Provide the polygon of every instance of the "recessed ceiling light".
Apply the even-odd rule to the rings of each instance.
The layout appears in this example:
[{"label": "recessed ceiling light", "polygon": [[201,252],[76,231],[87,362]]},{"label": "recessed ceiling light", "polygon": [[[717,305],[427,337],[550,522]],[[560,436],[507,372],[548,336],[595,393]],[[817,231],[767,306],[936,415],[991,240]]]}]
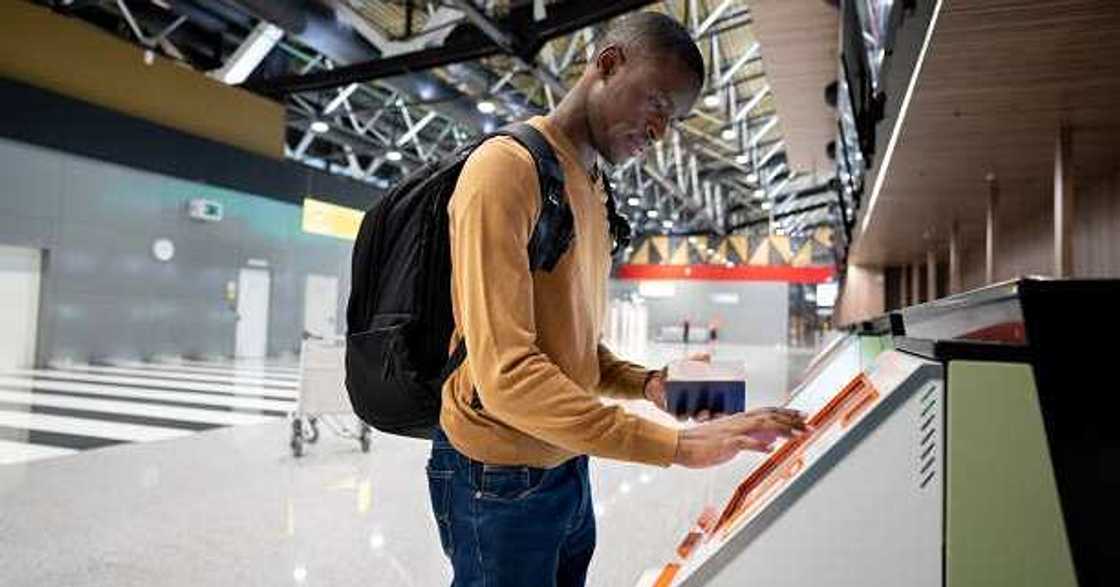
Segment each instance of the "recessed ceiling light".
[{"label": "recessed ceiling light", "polygon": [[721,103],[721,99],[718,93],[713,93],[706,95],[703,100],[703,103],[706,108],[713,109],[718,107]]},{"label": "recessed ceiling light", "polygon": [[755,173],[751,173],[749,174],[748,174],[746,179],[748,183],[754,184],[758,183],[759,179],[758,175]]},{"label": "recessed ceiling light", "polygon": [[396,150],[392,150],[387,152],[385,156],[388,161],[394,162],[398,162],[402,160],[403,156],[401,152]]},{"label": "recessed ceiling light", "polygon": [[671,229],[673,226],[673,222],[670,220],[665,220],[662,222],[662,226],[667,229]]},{"label": "recessed ceiling light", "polygon": [[494,102],[488,100],[485,100],[478,102],[477,107],[478,111],[484,114],[491,114],[495,112],[497,108]]},{"label": "recessed ceiling light", "polygon": [[730,141],[735,139],[736,133],[734,129],[730,128],[724,129],[721,133],[721,137],[726,141]]},{"label": "recessed ceiling light", "polygon": [[330,127],[327,123],[321,120],[315,120],[310,125],[310,131],[320,134],[328,132]]},{"label": "recessed ceiling light", "polygon": [[762,210],[770,210],[772,206],[772,205],[771,201],[767,200],[768,201],[764,201],[761,205]]},{"label": "recessed ceiling light", "polygon": [[632,197],[627,200],[628,205],[632,206],[636,206],[640,205],[641,201],[640,198],[634,197]]},{"label": "recessed ceiling light", "polygon": [[752,194],[754,198],[759,199],[765,197],[766,193],[764,190],[760,189],[756,189]]},{"label": "recessed ceiling light", "polygon": [[[735,160],[738,164],[742,165],[746,165],[750,163],[751,159],[750,155],[746,153],[743,153],[736,156]],[[750,183],[754,183],[757,182],[757,176],[753,174],[748,175],[747,181]],[[753,180],[750,178],[752,177],[756,178]]]},{"label": "recessed ceiling light", "polygon": [[648,218],[656,218],[659,216],[659,212],[656,210],[650,210],[646,212],[646,214]]}]

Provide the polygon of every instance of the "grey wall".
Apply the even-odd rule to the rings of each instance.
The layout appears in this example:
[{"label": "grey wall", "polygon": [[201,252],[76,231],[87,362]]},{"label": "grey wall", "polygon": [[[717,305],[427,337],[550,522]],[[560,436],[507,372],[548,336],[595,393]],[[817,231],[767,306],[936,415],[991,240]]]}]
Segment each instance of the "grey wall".
[{"label": "grey wall", "polygon": [[[705,327],[713,317],[719,319],[719,341],[755,345],[785,345],[788,339],[789,307],[789,285],[785,283],[760,282],[678,280],[669,282],[675,284],[676,294],[673,298],[645,299],[649,309],[650,337],[654,336],[660,327],[680,324],[686,317],[695,325]],[[629,280],[611,280],[610,293],[613,299],[638,290],[638,282]],[[740,302],[736,305],[715,304],[710,297],[716,293],[739,293]]]},{"label": "grey wall", "polygon": [[[302,329],[305,274],[312,272],[340,276],[340,299],[348,293],[350,242],[301,232],[301,207],[225,188],[187,181],[6,140],[0,140],[0,243],[45,250],[37,358],[41,364],[56,357],[86,360],[114,357],[141,357],[159,353],[232,356],[235,337],[235,316],[224,296],[227,281],[237,281],[239,269],[251,258],[268,260],[272,279],[269,333],[269,354],[297,350]],[[187,218],[185,202],[200,197],[223,203],[226,217],[219,223],[201,223]],[[150,254],[153,240],[163,237],[175,242],[175,258],[164,264]],[[339,299],[339,317],[346,315]]]}]

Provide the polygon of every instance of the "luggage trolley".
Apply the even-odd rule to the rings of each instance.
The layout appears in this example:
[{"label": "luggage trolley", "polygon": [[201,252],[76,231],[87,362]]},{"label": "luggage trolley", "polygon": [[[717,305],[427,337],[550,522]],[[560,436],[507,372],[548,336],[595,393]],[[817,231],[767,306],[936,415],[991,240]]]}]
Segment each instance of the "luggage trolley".
[{"label": "luggage trolley", "polygon": [[344,422],[346,414],[353,417],[345,386],[345,339],[341,337],[326,338],[306,333],[301,343],[299,396],[297,408],[293,415],[290,447],[295,457],[303,456],[305,444],[314,444],[319,438],[319,426],[320,420],[339,436],[358,440],[363,453],[369,451],[371,439],[371,428],[360,420],[354,425]]}]

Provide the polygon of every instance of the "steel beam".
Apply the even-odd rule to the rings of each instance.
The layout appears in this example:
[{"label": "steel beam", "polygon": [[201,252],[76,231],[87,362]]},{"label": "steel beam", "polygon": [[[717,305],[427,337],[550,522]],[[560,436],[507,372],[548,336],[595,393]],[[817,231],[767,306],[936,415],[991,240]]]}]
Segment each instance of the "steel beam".
[{"label": "steel beam", "polygon": [[701,38],[707,30],[723,15],[725,11],[735,3],[735,0],[723,0],[723,2],[710,12],[703,22],[693,30],[693,38]]},{"label": "steel beam", "polygon": [[770,149],[759,161],[756,166],[756,168],[762,168],[785,147],[784,140],[780,140],[773,145]]},{"label": "steel beam", "polygon": [[740,109],[735,112],[733,119],[733,121],[739,121],[747,117],[751,111],[755,109],[761,102],[771,91],[771,87],[767,84],[760,90]]},{"label": "steel beam", "polygon": [[751,148],[756,148],[764,136],[778,124],[778,118],[774,117],[767,122],[763,127],[763,129],[754,134],[749,143]]},{"label": "steel beam", "polygon": [[402,146],[409,141],[417,139],[418,134],[430,123],[436,118],[436,113],[433,111],[429,111],[423,118],[408,128],[407,132],[400,137],[396,142],[396,146]]},{"label": "steel beam", "polygon": [[720,85],[725,84],[733,78],[736,73],[759,53],[760,49],[760,43],[755,43],[735,62],[726,70],[723,73],[720,78]]},{"label": "steel beam", "polygon": [[780,220],[789,217],[808,213],[816,210],[825,209],[836,204],[833,202],[826,202],[785,212],[753,218],[737,224],[728,227],[728,232],[731,232],[770,222],[772,220]]},{"label": "steel beam", "polygon": [[[451,40],[441,46],[409,52],[337,68],[333,70],[303,75],[278,77],[258,83],[254,89],[271,94],[284,94],[324,89],[422,71],[434,68],[509,52],[506,48],[479,31],[467,31],[449,36]],[[619,15],[639,9],[654,2],[650,0],[619,0],[612,2],[602,2],[598,0],[573,0],[550,7],[550,14],[543,20],[534,23],[531,18],[531,6],[520,6],[512,10],[508,20],[494,22],[500,33],[509,28],[511,46],[521,58],[534,57],[546,42]]]}]

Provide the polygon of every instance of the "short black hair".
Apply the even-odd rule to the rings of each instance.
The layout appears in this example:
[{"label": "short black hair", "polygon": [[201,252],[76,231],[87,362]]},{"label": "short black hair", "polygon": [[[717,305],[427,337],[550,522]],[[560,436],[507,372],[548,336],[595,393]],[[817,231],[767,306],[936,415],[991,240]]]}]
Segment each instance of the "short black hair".
[{"label": "short black hair", "polygon": [[669,16],[658,12],[643,11],[629,14],[614,20],[598,40],[598,47],[614,44],[626,47],[639,46],[661,54],[676,56],[696,77],[697,82],[702,86],[705,79],[705,67],[702,54],[689,32],[681,23]]}]

